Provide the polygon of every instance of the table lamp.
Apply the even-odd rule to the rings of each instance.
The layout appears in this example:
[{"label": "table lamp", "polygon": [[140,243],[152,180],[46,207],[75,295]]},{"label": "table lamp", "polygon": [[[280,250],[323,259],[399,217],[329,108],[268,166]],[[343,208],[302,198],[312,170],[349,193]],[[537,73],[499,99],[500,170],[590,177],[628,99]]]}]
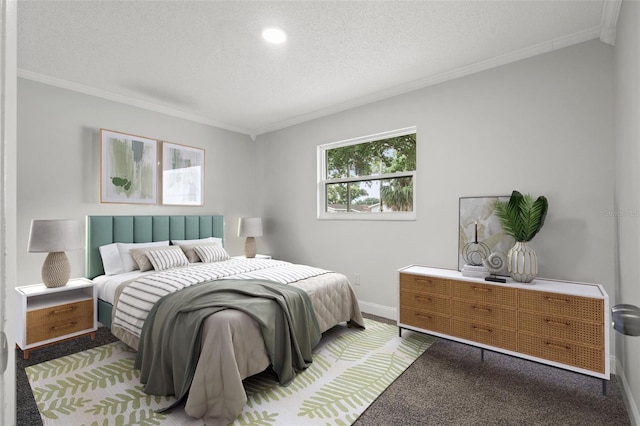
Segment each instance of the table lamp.
[{"label": "table lamp", "polygon": [[65,219],[59,220],[32,220],[28,245],[28,252],[47,252],[48,254],[43,264],[41,273],[43,282],[46,287],[60,287],[66,285],[70,277],[71,269],[69,261],[64,251],[79,249],[83,248],[82,234],[82,230],[79,222],[75,220]]},{"label": "table lamp", "polygon": [[262,229],[261,218],[240,218],[239,222],[238,233],[238,237],[246,237],[244,252],[246,258],[254,258],[256,254],[256,246],[255,237],[262,236]]}]

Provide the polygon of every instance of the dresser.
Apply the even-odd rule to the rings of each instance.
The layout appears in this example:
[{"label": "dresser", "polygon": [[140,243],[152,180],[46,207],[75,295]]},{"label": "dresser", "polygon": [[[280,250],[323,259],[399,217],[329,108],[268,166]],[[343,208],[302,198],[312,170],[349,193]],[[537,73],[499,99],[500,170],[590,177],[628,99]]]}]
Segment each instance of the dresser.
[{"label": "dresser", "polygon": [[28,359],[30,351],[39,347],[86,335],[90,335],[94,340],[97,327],[97,300],[96,289],[93,282],[83,278],[70,280],[64,287],[47,288],[44,284],[38,284],[16,287],[15,291],[16,299],[16,343],[23,351],[23,359]]},{"label": "dresser", "polygon": [[399,270],[399,332],[405,329],[426,333],[451,340],[569,370],[603,379],[603,392],[606,392],[606,380],[610,379],[609,360],[609,300],[602,285],[542,279],[536,279],[530,284],[517,283],[508,278],[506,283],[487,282],[483,279],[463,276],[459,271],[413,265]]}]

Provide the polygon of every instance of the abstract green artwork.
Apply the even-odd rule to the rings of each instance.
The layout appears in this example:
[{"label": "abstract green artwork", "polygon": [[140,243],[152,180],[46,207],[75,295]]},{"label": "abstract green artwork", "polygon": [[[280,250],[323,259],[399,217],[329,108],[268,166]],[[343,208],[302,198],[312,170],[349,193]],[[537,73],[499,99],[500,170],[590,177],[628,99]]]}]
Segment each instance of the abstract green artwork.
[{"label": "abstract green artwork", "polygon": [[143,137],[101,129],[100,133],[101,147],[101,195],[100,202],[105,203],[126,203],[157,204],[157,141]]}]

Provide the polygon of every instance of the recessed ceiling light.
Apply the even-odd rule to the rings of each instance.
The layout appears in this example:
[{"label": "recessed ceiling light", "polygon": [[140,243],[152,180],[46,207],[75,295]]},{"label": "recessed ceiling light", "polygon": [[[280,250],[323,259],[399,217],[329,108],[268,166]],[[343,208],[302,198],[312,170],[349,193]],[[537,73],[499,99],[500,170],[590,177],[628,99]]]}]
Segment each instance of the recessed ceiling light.
[{"label": "recessed ceiling light", "polygon": [[268,27],[263,30],[262,36],[267,42],[276,44],[280,44],[285,42],[287,37],[285,32],[281,29],[276,27]]}]

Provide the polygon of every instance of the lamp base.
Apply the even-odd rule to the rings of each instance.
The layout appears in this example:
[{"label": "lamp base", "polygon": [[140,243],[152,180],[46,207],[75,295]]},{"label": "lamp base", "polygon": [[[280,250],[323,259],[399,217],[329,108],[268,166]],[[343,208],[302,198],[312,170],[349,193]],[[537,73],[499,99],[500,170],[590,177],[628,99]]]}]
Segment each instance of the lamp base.
[{"label": "lamp base", "polygon": [[246,258],[255,258],[256,254],[256,245],[255,238],[253,237],[247,237],[245,243],[244,250],[244,254]]},{"label": "lamp base", "polygon": [[70,264],[65,252],[50,252],[47,256],[43,265],[41,273],[43,283],[47,288],[61,287],[66,285],[69,280],[71,271]]}]

